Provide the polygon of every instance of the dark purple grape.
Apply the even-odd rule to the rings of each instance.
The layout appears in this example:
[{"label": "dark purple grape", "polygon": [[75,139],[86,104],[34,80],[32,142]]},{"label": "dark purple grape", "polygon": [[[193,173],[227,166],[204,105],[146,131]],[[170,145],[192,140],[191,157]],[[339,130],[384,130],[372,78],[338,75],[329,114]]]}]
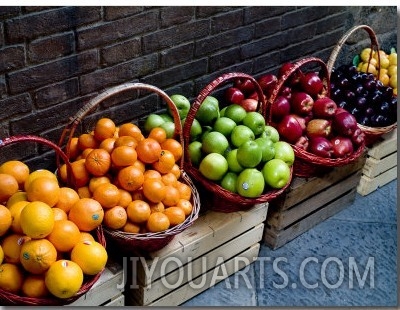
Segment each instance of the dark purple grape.
[{"label": "dark purple grape", "polygon": [[380,89],[382,93],[382,97],[386,100],[390,100],[393,96],[393,88],[389,87],[384,87]]},{"label": "dark purple grape", "polygon": [[371,117],[371,126],[374,127],[380,127],[384,126],[387,121],[387,118],[380,114],[376,114]]},{"label": "dark purple grape", "polygon": [[357,119],[361,117],[363,113],[362,114],[362,110],[357,107],[353,107],[350,111],[351,114]]},{"label": "dark purple grape", "polygon": [[348,79],[344,77],[345,78],[343,78],[340,80],[338,85],[343,89],[348,89],[350,86],[351,85]]},{"label": "dark purple grape", "polygon": [[356,97],[355,102],[355,104],[359,109],[364,110],[366,109],[368,105],[366,97],[358,96],[360,97]]},{"label": "dark purple grape", "polygon": [[391,109],[391,111],[397,112],[397,97],[392,97],[390,101],[389,99],[389,105]]},{"label": "dark purple grape", "polygon": [[373,94],[367,99],[371,102],[371,104],[375,106],[379,106],[381,105],[383,101],[382,92],[381,92],[378,90],[374,91],[376,92],[371,93]]},{"label": "dark purple grape", "polygon": [[389,102],[385,101],[383,102],[382,103],[380,107],[380,113],[385,116],[387,116],[390,112],[390,107]]},{"label": "dark purple grape", "polygon": [[376,88],[376,81],[374,80],[366,80],[363,82],[363,86],[368,90],[375,90]]},{"label": "dark purple grape", "polygon": [[362,116],[358,119],[357,120],[358,123],[364,126],[370,126],[370,124],[371,122],[369,117],[365,115],[363,116]]},{"label": "dark purple grape", "polygon": [[345,98],[346,100],[352,102],[352,104],[355,100],[356,96],[354,92],[350,90],[347,90],[345,93]]},{"label": "dark purple grape", "polygon": [[365,112],[364,112],[366,116],[371,116],[375,114],[375,110],[371,107],[367,107],[365,110]]},{"label": "dark purple grape", "polygon": [[348,111],[349,111],[353,108],[352,104],[347,101],[341,101],[337,103],[338,107],[340,107]]},{"label": "dark purple grape", "polygon": [[339,88],[335,89],[332,93],[331,91],[331,99],[335,101],[341,101],[343,98],[343,91]]}]

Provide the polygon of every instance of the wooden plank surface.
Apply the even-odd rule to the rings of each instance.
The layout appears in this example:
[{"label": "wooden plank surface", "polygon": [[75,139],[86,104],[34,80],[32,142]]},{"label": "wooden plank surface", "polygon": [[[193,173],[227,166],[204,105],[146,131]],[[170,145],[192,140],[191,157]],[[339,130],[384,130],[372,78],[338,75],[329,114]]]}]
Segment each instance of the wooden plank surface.
[{"label": "wooden plank surface", "polygon": [[361,178],[357,188],[357,191],[360,195],[365,196],[373,192],[382,186],[397,178],[397,166],[394,167],[379,175],[373,178],[369,178],[368,176],[364,175],[363,174]]},{"label": "wooden plank surface", "polygon": [[377,159],[373,157],[368,157],[366,161],[365,165],[363,169],[363,174],[371,178],[373,178],[390,169],[396,166],[397,166],[397,151],[393,153],[392,153],[385,157],[380,159]]},{"label": "wooden plank surface", "polygon": [[[234,257],[252,245],[258,243],[262,240],[264,224],[260,224],[255,227],[207,253],[203,256],[196,259],[176,270],[144,287],[140,286],[138,289],[132,290],[126,289],[126,294],[132,294],[139,305],[147,305],[163,296],[173,292],[175,288],[173,286],[178,285],[181,286],[186,284],[210,270],[216,266],[220,260],[227,261],[233,257]],[[174,284],[172,286],[164,285],[167,284]],[[160,268],[161,264],[156,266]],[[177,265],[174,261],[172,264]]]},{"label": "wooden plank surface", "polygon": [[382,136],[383,141],[378,142],[373,145],[368,151],[368,156],[373,157],[377,159],[380,159],[392,153],[397,151],[397,128],[395,129],[389,133]]}]

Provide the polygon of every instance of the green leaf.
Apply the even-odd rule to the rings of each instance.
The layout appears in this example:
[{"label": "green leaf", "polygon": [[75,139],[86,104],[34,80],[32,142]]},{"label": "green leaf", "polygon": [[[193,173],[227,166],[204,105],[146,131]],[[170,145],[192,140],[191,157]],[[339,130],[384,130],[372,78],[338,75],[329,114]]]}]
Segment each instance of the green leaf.
[{"label": "green leaf", "polygon": [[395,47],[393,47],[390,49],[390,53],[396,53],[396,51]]},{"label": "green leaf", "polygon": [[353,65],[357,67],[360,61],[360,57],[361,56],[358,55],[354,56],[353,60],[352,64],[353,62]]}]

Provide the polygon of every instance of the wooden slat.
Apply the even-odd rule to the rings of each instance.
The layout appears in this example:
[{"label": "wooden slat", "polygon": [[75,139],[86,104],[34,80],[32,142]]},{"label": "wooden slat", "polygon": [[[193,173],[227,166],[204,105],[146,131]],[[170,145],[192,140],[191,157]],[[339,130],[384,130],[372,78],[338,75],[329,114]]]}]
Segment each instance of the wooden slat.
[{"label": "wooden slat", "polygon": [[116,307],[120,307],[125,306],[125,296],[122,294],[120,294],[120,295],[113,298],[108,302],[102,305],[103,306]]},{"label": "wooden slat", "polygon": [[397,151],[381,159],[377,159],[373,157],[371,157],[367,158],[365,165],[363,169],[363,174],[371,178],[373,178],[390,169],[396,166],[397,166]]},{"label": "wooden slat", "polygon": [[380,159],[392,153],[397,151],[397,128],[391,132],[382,136],[384,140],[376,143],[368,150],[368,156],[378,159]]},{"label": "wooden slat", "polygon": [[357,191],[360,195],[365,196],[373,192],[384,185],[397,178],[397,166],[394,167],[379,175],[373,178],[369,178],[368,176],[363,175],[360,180],[360,183],[358,184]]},{"label": "wooden slat", "polygon": [[[138,305],[147,305],[165,295],[174,291],[174,289],[165,285],[165,283],[186,285],[190,280],[198,277],[215,267],[221,258],[225,261],[227,261],[252,245],[261,241],[263,234],[264,224],[260,224],[243,234],[233,239],[219,247],[194,260],[189,264],[187,264],[145,287],[140,286],[138,289],[132,290],[126,290],[126,293],[134,295],[134,299],[138,302]],[[156,267],[161,268],[160,264]],[[171,264],[176,265],[176,263]]]},{"label": "wooden slat", "polygon": [[314,213],[308,216],[291,226],[286,229],[282,230],[277,230],[265,227],[264,242],[273,249],[277,249],[310,229],[338,212],[345,209],[354,202],[355,197],[356,193],[355,187],[346,194],[330,203]]}]

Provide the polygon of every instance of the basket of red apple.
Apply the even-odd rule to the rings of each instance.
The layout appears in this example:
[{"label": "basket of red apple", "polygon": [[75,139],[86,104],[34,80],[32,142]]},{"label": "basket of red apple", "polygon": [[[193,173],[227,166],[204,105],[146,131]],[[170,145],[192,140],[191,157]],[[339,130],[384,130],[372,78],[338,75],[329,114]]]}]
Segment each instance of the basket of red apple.
[{"label": "basket of red apple", "polygon": [[[202,198],[202,208],[223,212],[233,212],[248,209],[256,204],[268,202],[282,194],[291,182],[294,158],[294,152],[290,144],[284,141],[280,141],[278,132],[274,127],[267,125],[265,116],[267,109],[266,103],[261,87],[253,77],[247,74],[238,72],[232,72],[220,76],[203,88],[191,106],[183,126],[184,148],[185,157],[184,168],[195,182]],[[240,91],[236,86],[242,83],[251,83],[249,92]],[[249,98],[250,92],[258,94],[253,98]]]},{"label": "basket of red apple", "polygon": [[[333,50],[327,63],[328,70],[330,75],[331,85],[331,98],[337,102],[339,107],[344,108],[356,117],[359,126],[365,135],[366,145],[369,146],[379,139],[380,136],[391,131],[397,127],[397,54],[393,48],[389,54],[379,48],[378,40],[372,28],[366,25],[359,25],[350,29],[339,41]],[[369,35],[371,46],[363,48],[361,52],[354,56],[352,63],[341,64],[334,68],[338,55],[343,53],[343,48],[349,37],[360,30],[364,30]]]},{"label": "basket of red apple", "polygon": [[[294,63],[286,63],[279,68],[278,82],[269,99],[270,105],[269,120],[276,128],[282,139],[292,145],[296,158],[294,164],[293,175],[301,177],[308,177],[320,175],[334,167],[346,165],[356,160],[362,153],[365,145],[364,134],[358,125],[354,116],[343,108],[338,107],[335,101],[330,98],[330,81],[326,65],[320,58],[310,57]],[[321,71],[317,71],[316,67],[320,67]]]}]

